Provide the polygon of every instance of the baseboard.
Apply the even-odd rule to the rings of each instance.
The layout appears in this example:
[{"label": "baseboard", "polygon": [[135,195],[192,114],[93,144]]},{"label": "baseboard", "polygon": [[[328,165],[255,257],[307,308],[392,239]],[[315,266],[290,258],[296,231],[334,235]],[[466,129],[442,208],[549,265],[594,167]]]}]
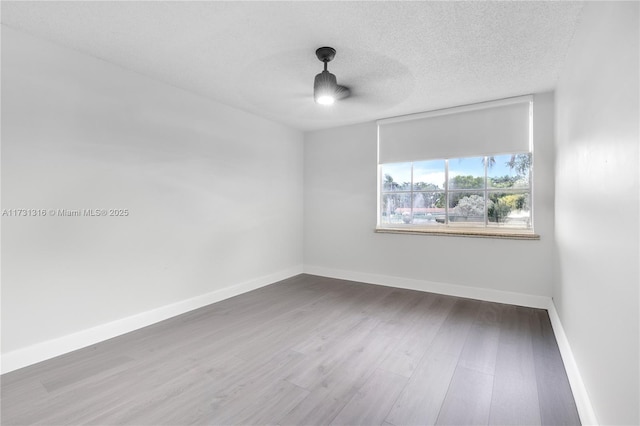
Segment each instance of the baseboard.
[{"label": "baseboard", "polygon": [[554,303],[551,300],[548,311],[552,326],[564,364],[582,425],[599,425],[592,406],[585,386],[581,376],[571,349],[569,342],[565,333]]},{"label": "baseboard", "polygon": [[404,278],[399,277],[333,269],[310,265],[304,265],[304,272],[309,274],[360,282],[435,293],[479,300],[543,309],[547,309],[552,300],[548,297],[496,290],[429,281]]},{"label": "baseboard", "polygon": [[303,272],[303,266],[297,266],[251,280],[231,285],[215,291],[114,321],[88,329],[6,353],[2,355],[1,370],[2,374],[58,356],[141,328],[204,306],[260,288],[299,274]]}]

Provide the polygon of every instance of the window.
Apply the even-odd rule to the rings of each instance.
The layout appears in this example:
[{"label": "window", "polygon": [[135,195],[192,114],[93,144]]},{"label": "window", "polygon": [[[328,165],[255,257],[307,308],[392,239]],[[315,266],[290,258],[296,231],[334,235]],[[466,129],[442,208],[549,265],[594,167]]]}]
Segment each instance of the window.
[{"label": "window", "polygon": [[533,161],[531,120],[533,107],[531,96],[510,99],[378,121],[378,151],[379,193],[377,231],[384,231],[509,236],[527,238],[536,237],[533,233],[532,165]]},{"label": "window", "polygon": [[440,228],[451,227],[500,228],[518,230],[531,230],[531,192],[530,177],[531,153],[512,153],[503,155],[381,164],[380,225],[389,226]]}]

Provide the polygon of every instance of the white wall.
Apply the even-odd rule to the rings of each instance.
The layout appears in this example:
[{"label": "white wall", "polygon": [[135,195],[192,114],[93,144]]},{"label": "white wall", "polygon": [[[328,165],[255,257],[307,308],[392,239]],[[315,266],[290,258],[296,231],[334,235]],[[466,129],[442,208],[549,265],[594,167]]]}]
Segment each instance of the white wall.
[{"label": "white wall", "polygon": [[304,254],[305,268],[312,271],[338,270],[465,286],[477,289],[488,289],[550,297],[553,274],[553,199],[553,139],[554,135],[553,118],[553,93],[535,95],[534,116],[535,171],[534,177],[535,230],[542,238],[538,241],[532,241],[436,236],[386,234],[374,233],[376,222],[376,183],[377,177],[376,124],[372,122],[363,124],[309,133],[305,135]]},{"label": "white wall", "polygon": [[2,208],[72,209],[129,208],[129,217],[2,217],[2,354],[251,280],[302,268],[302,133],[152,80],[96,59],[2,26]]},{"label": "white wall", "polygon": [[640,424],[639,361],[639,210],[638,206],[639,84],[639,3],[596,2],[587,4],[557,87],[556,229],[558,261],[556,284],[553,290],[553,298],[598,420],[602,424]]}]

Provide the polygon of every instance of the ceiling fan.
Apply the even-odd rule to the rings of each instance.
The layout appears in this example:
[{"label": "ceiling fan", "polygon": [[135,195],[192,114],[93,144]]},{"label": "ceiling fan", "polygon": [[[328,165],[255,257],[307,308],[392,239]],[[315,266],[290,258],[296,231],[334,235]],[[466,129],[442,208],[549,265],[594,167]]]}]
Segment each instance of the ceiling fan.
[{"label": "ceiling fan", "polygon": [[329,47],[321,47],[316,50],[316,55],[319,60],[324,63],[324,70],[315,76],[314,85],[314,99],[316,103],[323,105],[331,105],[337,100],[344,99],[350,95],[350,90],[348,87],[337,84],[336,76],[327,70],[327,64],[336,56],[336,49]]}]

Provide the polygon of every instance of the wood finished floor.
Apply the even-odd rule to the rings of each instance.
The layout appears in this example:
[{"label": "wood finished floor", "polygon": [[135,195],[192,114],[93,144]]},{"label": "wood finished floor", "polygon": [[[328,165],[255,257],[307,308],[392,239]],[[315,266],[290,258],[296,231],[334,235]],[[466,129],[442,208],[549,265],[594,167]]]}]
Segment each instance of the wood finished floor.
[{"label": "wood finished floor", "polygon": [[263,424],[296,425],[427,425],[431,424],[554,425],[580,424],[576,407],[546,311],[325,278],[303,275],[178,316],[155,325],[1,376],[2,425],[34,424],[53,425],[84,424],[102,425]]}]

